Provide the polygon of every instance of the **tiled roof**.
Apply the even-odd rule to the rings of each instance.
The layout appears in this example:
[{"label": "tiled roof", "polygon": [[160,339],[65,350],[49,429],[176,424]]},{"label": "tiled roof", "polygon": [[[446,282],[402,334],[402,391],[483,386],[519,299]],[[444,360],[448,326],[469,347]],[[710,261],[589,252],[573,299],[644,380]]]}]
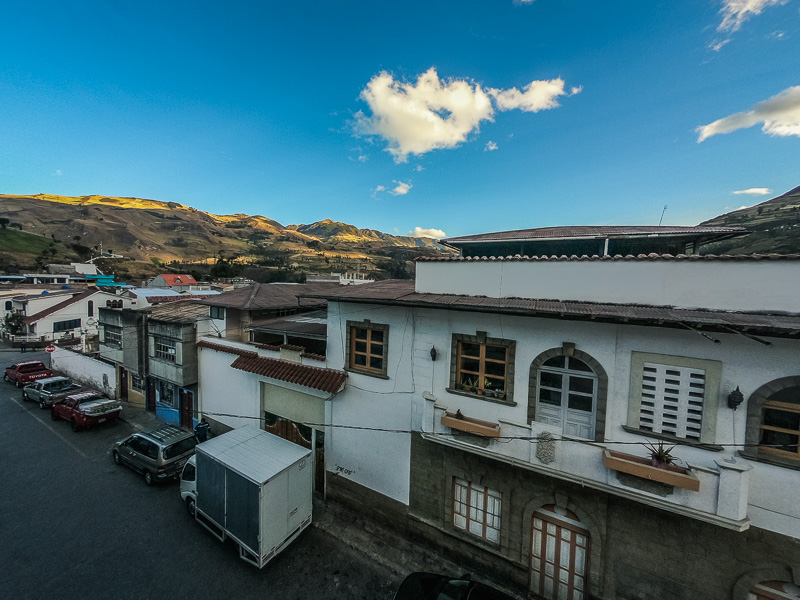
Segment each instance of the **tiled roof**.
[{"label": "tiled roof", "polygon": [[449,244],[457,245],[461,243],[550,239],[605,238],[656,236],[715,236],[720,235],[743,234],[748,233],[746,229],[739,227],[688,226],[569,226],[565,227],[548,227],[497,232],[447,238],[439,241]]},{"label": "tiled roof", "polygon": [[800,332],[800,314],[769,314],[754,312],[738,312],[718,310],[702,310],[678,308],[667,306],[639,305],[566,301],[546,299],[503,298],[426,293],[416,293],[413,280],[387,280],[379,282],[357,286],[349,286],[326,295],[328,301],[336,301],[420,307],[576,320],[584,320],[654,326],[681,327],[689,326],[724,332],[744,332],[756,334],[783,336],[797,336]]},{"label": "tiled roof", "polygon": [[283,360],[259,357],[248,357],[240,356],[230,365],[234,368],[269,378],[300,385],[333,394],[341,390],[346,379],[346,372],[310,366]]},{"label": "tiled roof", "polygon": [[320,300],[300,299],[299,295],[314,293],[340,287],[338,284],[290,284],[282,283],[264,284],[256,283],[250,286],[219,294],[200,301],[205,305],[231,308],[250,311],[286,308],[324,306],[325,302]]},{"label": "tiled roof", "polygon": [[327,356],[323,355],[308,353],[304,353],[300,355],[303,358],[319,361],[323,362],[326,361],[326,357]]},{"label": "tiled roof", "polygon": [[170,302],[175,302],[187,299],[184,296],[178,295],[176,296],[149,296],[145,297],[146,301],[151,304],[158,304]]},{"label": "tiled roof", "polygon": [[417,261],[438,262],[485,262],[508,261],[547,261],[551,262],[564,261],[648,261],[652,262],[661,261],[753,261],[776,260],[800,260],[800,254],[778,254],[774,253],[768,254],[714,255],[690,255],[680,254],[676,255],[651,253],[650,254],[628,255],[584,255],[536,256],[518,255],[501,257],[493,256],[470,257],[452,256],[443,256],[421,257]]},{"label": "tiled roof", "polygon": [[242,357],[257,358],[258,354],[254,351],[250,351],[222,344],[217,344],[203,340],[196,343],[197,347],[205,348],[236,355]]},{"label": "tiled roof", "polygon": [[181,285],[196,285],[197,282],[192,275],[186,274],[161,274],[160,276],[164,279],[168,286]]},{"label": "tiled roof", "polygon": [[22,319],[25,324],[31,324],[62,309],[100,292],[100,290],[92,289],[74,295],[68,299],[32,315],[27,316]]}]

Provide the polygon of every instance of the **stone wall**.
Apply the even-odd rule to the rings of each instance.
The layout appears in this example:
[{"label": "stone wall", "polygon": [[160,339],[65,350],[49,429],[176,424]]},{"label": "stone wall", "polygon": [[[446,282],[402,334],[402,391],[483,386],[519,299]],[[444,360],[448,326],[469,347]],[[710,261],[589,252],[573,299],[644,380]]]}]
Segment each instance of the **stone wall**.
[{"label": "stone wall", "polygon": [[[748,587],[741,582],[763,580],[758,573],[792,573],[791,566],[800,579],[800,540],[758,529],[736,532],[539,474],[455,448],[424,440],[420,435],[413,435],[411,451],[411,482],[408,526],[410,535],[440,548],[469,568],[491,575],[504,584],[522,591],[528,588],[532,514],[546,504],[561,506],[578,516],[590,533],[589,566],[589,590],[592,598],[607,600],[744,600]],[[452,525],[452,484],[453,476],[500,491],[502,495],[500,544],[491,544]]]}]

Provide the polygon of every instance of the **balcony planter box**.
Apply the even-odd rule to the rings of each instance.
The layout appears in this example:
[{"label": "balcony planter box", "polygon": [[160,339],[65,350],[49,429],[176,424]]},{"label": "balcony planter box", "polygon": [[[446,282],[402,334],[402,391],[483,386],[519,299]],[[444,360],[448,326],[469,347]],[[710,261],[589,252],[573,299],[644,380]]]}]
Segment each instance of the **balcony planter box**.
[{"label": "balcony planter box", "polygon": [[458,418],[454,413],[444,413],[441,418],[441,425],[480,436],[497,438],[500,433],[500,425],[468,417]]},{"label": "balcony planter box", "polygon": [[675,465],[670,465],[666,468],[662,468],[653,466],[650,459],[611,450],[604,449],[604,463],[607,468],[642,478],[693,491],[699,491],[700,481],[692,471]]}]

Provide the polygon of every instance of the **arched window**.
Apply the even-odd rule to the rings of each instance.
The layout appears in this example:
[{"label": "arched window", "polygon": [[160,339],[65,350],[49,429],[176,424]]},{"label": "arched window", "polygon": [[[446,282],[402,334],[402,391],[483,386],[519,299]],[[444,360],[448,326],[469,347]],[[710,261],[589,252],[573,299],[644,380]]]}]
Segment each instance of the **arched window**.
[{"label": "arched window", "polygon": [[531,366],[528,412],[529,421],[536,421],[562,427],[563,434],[602,442],[604,434],[606,397],[608,381],[605,372],[598,362],[586,353],[576,350],[568,344],[561,348],[548,350],[535,359]]},{"label": "arched window", "polygon": [[114,306],[112,306],[112,302],[111,300],[107,300],[106,303],[106,307],[110,308]]},{"label": "arched window", "polygon": [[87,314],[88,317],[93,317],[94,311],[94,302],[90,300],[89,300],[87,304],[88,305]]},{"label": "arched window", "polygon": [[13,302],[11,301],[6,301],[5,304],[5,310],[9,311],[13,309]]},{"label": "arched window", "polygon": [[748,413],[746,439],[746,448],[742,451],[743,455],[787,465],[796,466],[800,463],[800,376],[790,376],[769,382],[754,392],[748,400]]}]

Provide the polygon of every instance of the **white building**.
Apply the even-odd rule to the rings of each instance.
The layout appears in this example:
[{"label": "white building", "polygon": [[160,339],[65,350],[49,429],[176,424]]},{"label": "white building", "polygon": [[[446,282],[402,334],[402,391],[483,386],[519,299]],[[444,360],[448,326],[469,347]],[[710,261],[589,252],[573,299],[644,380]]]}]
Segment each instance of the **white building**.
[{"label": "white building", "polygon": [[[347,385],[330,406],[334,438],[327,443],[328,493],[458,554],[482,570],[546,598],[797,598],[800,557],[800,341],[800,256],[721,257],[653,255],[634,256],[427,259],[417,263],[417,282],[385,282],[328,291],[328,367],[348,371]],[[645,444],[674,446],[675,466],[653,467]]]}]

